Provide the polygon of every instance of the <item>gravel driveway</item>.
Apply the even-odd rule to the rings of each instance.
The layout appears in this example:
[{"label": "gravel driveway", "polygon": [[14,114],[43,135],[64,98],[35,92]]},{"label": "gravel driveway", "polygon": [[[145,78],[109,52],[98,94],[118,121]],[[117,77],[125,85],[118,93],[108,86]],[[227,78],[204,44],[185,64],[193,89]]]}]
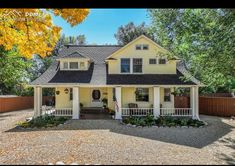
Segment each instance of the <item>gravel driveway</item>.
[{"label": "gravel driveway", "polygon": [[231,120],[226,118],[221,118],[209,116],[200,116],[202,120],[205,120],[209,125],[203,128],[162,128],[152,127],[136,128],[125,126],[114,120],[70,120],[67,124],[52,128],[38,130],[34,129],[30,130],[23,130],[14,128],[17,121],[24,119],[33,115],[32,109],[0,114],[0,164],[46,164],[51,163],[55,164],[59,160],[66,164],[70,164],[74,162],[78,164],[235,164],[235,120]]}]

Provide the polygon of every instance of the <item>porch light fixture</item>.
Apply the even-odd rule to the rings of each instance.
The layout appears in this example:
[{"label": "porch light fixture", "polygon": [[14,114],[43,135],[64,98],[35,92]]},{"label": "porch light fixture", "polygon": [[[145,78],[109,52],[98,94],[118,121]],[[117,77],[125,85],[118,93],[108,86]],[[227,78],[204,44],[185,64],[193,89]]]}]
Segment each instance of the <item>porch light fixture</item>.
[{"label": "porch light fixture", "polygon": [[68,94],[69,91],[67,87],[64,91],[66,95],[67,94]]},{"label": "porch light fixture", "polygon": [[56,95],[59,95],[60,93],[60,91],[58,89],[56,92]]}]

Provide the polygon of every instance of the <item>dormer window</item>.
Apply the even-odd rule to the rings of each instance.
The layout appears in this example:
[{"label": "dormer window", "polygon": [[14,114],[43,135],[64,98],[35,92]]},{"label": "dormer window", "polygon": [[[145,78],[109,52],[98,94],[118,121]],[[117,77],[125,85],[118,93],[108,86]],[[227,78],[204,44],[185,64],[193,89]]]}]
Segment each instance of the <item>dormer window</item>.
[{"label": "dormer window", "polygon": [[70,64],[70,69],[78,69],[78,62],[70,62],[70,63],[69,66]]},{"label": "dormer window", "polygon": [[149,46],[145,44],[143,46],[143,50],[148,50],[149,48]]},{"label": "dormer window", "polygon": [[68,69],[68,62],[64,62],[63,65],[63,69]]},{"label": "dormer window", "polygon": [[84,62],[80,62],[80,68],[83,68],[81,69],[85,68],[85,63]]},{"label": "dormer window", "polygon": [[136,45],[136,50],[141,50],[141,45]]}]

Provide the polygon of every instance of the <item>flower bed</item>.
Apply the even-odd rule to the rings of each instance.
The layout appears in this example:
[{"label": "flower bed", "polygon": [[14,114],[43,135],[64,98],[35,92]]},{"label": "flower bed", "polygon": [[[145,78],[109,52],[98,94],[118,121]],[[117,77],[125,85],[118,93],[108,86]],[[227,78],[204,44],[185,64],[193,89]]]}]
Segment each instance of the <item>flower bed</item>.
[{"label": "flower bed", "polygon": [[32,128],[37,127],[35,128],[48,127],[52,127],[56,126],[60,124],[64,124],[69,118],[65,117],[59,117],[44,115],[46,116],[42,116],[35,118],[31,119],[33,120],[27,121],[19,122],[16,124],[20,127],[25,128]]},{"label": "flower bed", "polygon": [[151,115],[147,115],[146,117],[128,117],[123,120],[123,123],[135,126],[165,126],[172,127],[181,126],[185,126],[190,127],[188,126],[194,127],[198,127],[203,126],[206,124],[202,121],[190,118],[180,117],[162,117],[162,116],[156,119]]}]

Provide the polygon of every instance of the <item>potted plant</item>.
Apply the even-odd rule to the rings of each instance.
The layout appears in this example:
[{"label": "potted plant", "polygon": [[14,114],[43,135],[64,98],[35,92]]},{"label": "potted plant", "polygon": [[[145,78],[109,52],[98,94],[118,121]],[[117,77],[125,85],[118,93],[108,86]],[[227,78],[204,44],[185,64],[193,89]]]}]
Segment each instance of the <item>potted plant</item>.
[{"label": "potted plant", "polygon": [[102,99],[103,107],[106,108],[107,106],[108,101],[107,98],[104,98]]}]

